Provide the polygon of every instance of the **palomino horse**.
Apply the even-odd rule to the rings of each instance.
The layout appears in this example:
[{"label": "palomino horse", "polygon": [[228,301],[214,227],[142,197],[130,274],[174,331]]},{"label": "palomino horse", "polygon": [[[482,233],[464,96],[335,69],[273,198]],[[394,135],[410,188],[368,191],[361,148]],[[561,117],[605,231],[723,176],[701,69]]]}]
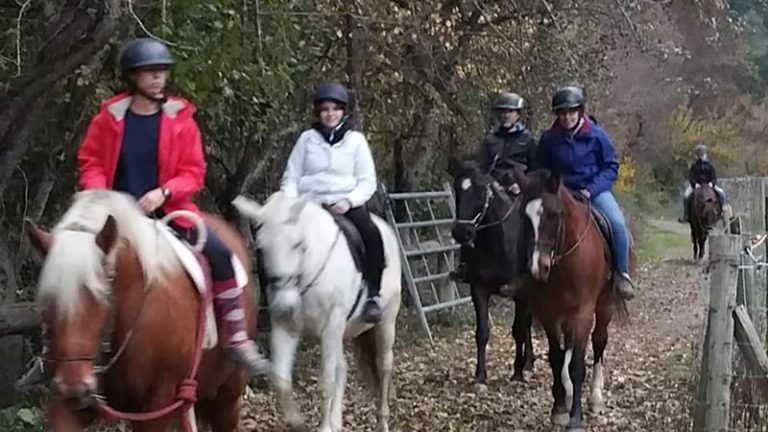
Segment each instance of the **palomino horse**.
[{"label": "palomino horse", "polygon": [[[132,198],[118,192],[99,190],[78,193],[71,207],[50,234],[31,224],[30,233],[32,242],[46,257],[39,284],[38,301],[50,333],[50,352],[47,359],[52,378],[52,393],[47,417],[49,429],[58,432],[80,431],[95,420],[105,400],[113,408],[133,413],[155,411],[171,405],[178,396],[190,403],[197,399],[196,409],[215,432],[232,432],[238,430],[242,393],[248,381],[244,370],[228,359],[221,347],[204,351],[195,377],[199,385],[196,390],[188,378],[196,351],[201,299],[164,235],[158,231],[156,223],[142,214]],[[206,222],[233,251],[250,275],[250,262],[246,248],[237,234],[221,220],[206,216]],[[133,430],[145,432],[165,431],[181,417],[176,411],[147,422],[134,422]],[[114,349],[107,365],[99,369],[95,363],[101,353],[102,337],[107,337]],[[245,288],[247,321],[251,329],[255,328],[254,301],[249,283]]]},{"label": "palomino horse", "polygon": [[589,206],[576,200],[561,184],[559,176],[541,170],[527,175],[519,168],[515,168],[515,176],[523,192],[525,213],[530,220],[534,235],[530,265],[531,273],[538,281],[532,292],[534,313],[546,331],[549,347],[549,359],[554,381],[552,389],[554,399],[552,422],[571,430],[583,430],[581,397],[585,371],[585,350],[593,325],[592,338],[594,357],[594,367],[590,393],[592,410],[597,416],[603,409],[604,352],[608,337],[608,326],[615,312],[627,313],[625,305],[615,292],[611,261],[604,245],[601,232],[591,216]]},{"label": "palomino horse", "polygon": [[[472,299],[476,315],[476,326],[477,360],[475,379],[475,389],[481,392],[485,390],[486,372],[486,346],[490,336],[489,323],[489,299],[492,294],[499,294],[501,286],[509,282],[523,270],[520,266],[520,243],[521,225],[520,198],[510,198],[492,176],[482,172],[471,161],[464,161],[456,172],[454,182],[457,221],[452,231],[453,238],[462,245],[462,253],[467,265],[467,278],[470,283]],[[524,381],[524,369],[532,370],[534,358],[531,336],[532,317],[529,310],[527,293],[519,292],[515,294],[515,310],[513,326],[513,334],[516,349],[513,380]]]},{"label": "palomino horse", "polygon": [[382,220],[372,215],[382,237],[386,263],[381,282],[380,298],[383,314],[380,322],[374,326],[363,322],[359,317],[366,297],[361,273],[357,270],[349,244],[331,214],[316,203],[292,198],[278,191],[263,206],[242,196],[232,202],[242,213],[258,224],[257,244],[263,256],[264,270],[269,280],[273,382],[278,392],[284,419],[288,426],[295,429],[303,429],[303,421],[292,395],[292,371],[296,349],[302,331],[305,327],[321,339],[322,360],[323,417],[320,430],[324,432],[342,431],[342,411],[347,369],[343,349],[344,339],[353,339],[358,356],[358,367],[368,383],[378,395],[377,432],[389,431],[388,424],[396,321],[401,299],[401,268],[396,239],[393,230]]},{"label": "palomino horse", "polygon": [[717,222],[721,214],[720,202],[716,192],[713,187],[708,184],[704,184],[694,189],[690,202],[689,221],[691,232],[691,237],[693,245],[693,256],[694,260],[700,260],[704,257],[706,243],[709,232]]}]

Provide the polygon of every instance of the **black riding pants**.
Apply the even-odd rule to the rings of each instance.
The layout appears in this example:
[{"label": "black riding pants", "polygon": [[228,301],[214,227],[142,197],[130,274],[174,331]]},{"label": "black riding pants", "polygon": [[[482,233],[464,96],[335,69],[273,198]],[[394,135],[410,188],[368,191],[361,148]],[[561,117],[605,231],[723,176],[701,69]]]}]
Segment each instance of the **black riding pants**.
[{"label": "black riding pants", "polygon": [[368,283],[369,289],[369,297],[376,297],[379,293],[381,280],[384,264],[384,254],[382,238],[380,233],[367,210],[364,206],[352,208],[343,215],[354,224],[361,236],[365,247],[365,260],[363,272],[363,276]]},{"label": "black riding pants", "polygon": [[[229,249],[213,231],[209,229],[207,231],[207,240],[202,251],[210,266],[211,270],[211,277],[213,281],[218,282],[227,281],[236,277],[232,263],[232,255]],[[184,228],[172,222],[170,226],[183,238],[193,245],[197,242],[198,235],[196,227],[188,228]]]}]

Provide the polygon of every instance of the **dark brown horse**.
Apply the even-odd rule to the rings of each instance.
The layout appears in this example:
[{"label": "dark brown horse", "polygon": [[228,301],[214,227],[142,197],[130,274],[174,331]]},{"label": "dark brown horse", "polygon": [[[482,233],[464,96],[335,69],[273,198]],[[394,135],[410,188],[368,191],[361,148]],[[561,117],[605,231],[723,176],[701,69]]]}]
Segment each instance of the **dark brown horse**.
[{"label": "dark brown horse", "polygon": [[[102,398],[115,409],[136,413],[154,411],[172,404],[180,393],[190,391],[188,376],[198,333],[200,297],[167,242],[151,220],[142,215],[132,199],[116,192],[88,191],[78,194],[73,205],[50,234],[32,224],[30,231],[32,242],[46,257],[40,280],[38,299],[44,318],[50,329],[50,351],[47,360],[52,375],[51,394],[47,416],[48,428],[57,432],[79,432],[99,417],[96,408]],[[217,432],[232,432],[238,430],[242,393],[247,382],[246,373],[227,357],[220,346],[203,352],[196,377],[198,385],[187,398],[197,398],[198,413]],[[241,261],[250,275],[250,262],[247,250],[236,232],[221,220],[207,216],[206,222]],[[166,431],[181,418],[177,410],[157,419],[132,424],[135,431],[150,432]],[[100,370],[96,364],[104,335],[111,343],[113,350],[106,370]],[[251,329],[255,328],[254,302],[250,285],[245,287],[247,320]]]},{"label": "dark brown horse", "polygon": [[[594,356],[594,367],[591,388],[591,401],[593,412],[597,414],[603,409],[604,352],[608,338],[608,326],[616,310],[626,312],[624,303],[616,296],[611,262],[599,230],[591,215],[588,206],[578,201],[562,185],[559,177],[546,171],[537,171],[528,175],[516,168],[515,176],[523,192],[525,213],[530,221],[533,232],[532,256],[530,262],[531,273],[538,282],[532,293],[534,315],[545,328],[549,345],[549,359],[554,381],[552,389],[554,400],[551,421],[557,425],[566,426],[568,430],[583,430],[581,397],[585,371],[585,352],[591,330]],[[630,271],[634,265],[630,258]]]},{"label": "dark brown horse", "polygon": [[[500,287],[508,283],[521,272],[519,247],[521,228],[520,200],[509,196],[491,175],[480,171],[471,161],[463,162],[454,175],[454,186],[456,201],[457,222],[452,231],[453,238],[462,245],[462,254],[467,266],[467,276],[471,289],[471,295],[476,314],[476,326],[477,360],[475,379],[476,390],[481,391],[485,390],[486,374],[486,346],[490,336],[489,321],[489,299],[492,294],[500,294]],[[531,334],[532,317],[528,305],[528,298],[525,292],[521,291],[515,294],[515,310],[513,326],[513,334],[516,349],[513,381],[524,381],[524,370],[532,371],[534,358]]]},{"label": "dark brown horse", "polygon": [[708,183],[695,188],[690,201],[689,222],[691,230],[691,237],[693,245],[693,256],[694,260],[701,260],[704,255],[706,242],[709,232],[717,222],[721,214],[720,202],[716,192]]}]

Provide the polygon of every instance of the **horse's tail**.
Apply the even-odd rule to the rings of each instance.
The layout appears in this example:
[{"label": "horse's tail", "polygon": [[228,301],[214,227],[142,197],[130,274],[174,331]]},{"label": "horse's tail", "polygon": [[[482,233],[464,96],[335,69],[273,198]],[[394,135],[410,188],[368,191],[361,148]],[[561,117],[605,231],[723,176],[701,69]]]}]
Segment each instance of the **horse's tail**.
[{"label": "horse's tail", "polygon": [[363,380],[366,384],[375,394],[379,394],[382,386],[381,378],[378,372],[377,364],[377,360],[379,356],[379,347],[376,340],[376,332],[375,328],[371,328],[354,338],[354,349],[357,359],[358,369],[360,372]]}]

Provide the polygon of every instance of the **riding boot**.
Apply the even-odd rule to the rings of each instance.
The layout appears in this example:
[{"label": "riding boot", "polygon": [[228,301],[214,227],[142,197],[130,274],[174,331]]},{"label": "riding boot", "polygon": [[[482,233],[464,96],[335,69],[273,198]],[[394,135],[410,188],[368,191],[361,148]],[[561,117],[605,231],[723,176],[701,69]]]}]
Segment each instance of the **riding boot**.
[{"label": "riding boot", "polygon": [[683,213],[683,217],[678,221],[681,223],[687,223],[689,220],[689,203],[687,199],[685,199],[684,202]]},{"label": "riding boot", "polygon": [[46,361],[50,344],[50,336],[47,325],[42,324],[42,351],[41,355],[33,358],[29,363],[29,369],[13,384],[16,391],[22,394],[28,394],[40,389],[47,383],[50,378],[50,371]]},{"label": "riding boot", "polygon": [[374,324],[379,322],[381,318],[382,312],[379,300],[380,282],[380,275],[379,278],[370,278],[375,279],[367,282],[368,292],[368,296],[362,312],[362,318],[364,322]]},{"label": "riding boot", "polygon": [[242,287],[238,287],[234,278],[224,281],[214,281],[213,285],[214,297],[214,305],[217,311],[224,338],[223,344],[228,354],[237,362],[246,369],[249,376],[254,376],[267,374],[269,370],[269,363],[260,352],[254,341],[249,338],[247,327],[244,300],[244,291]]},{"label": "riding boot", "polygon": [[617,290],[619,295],[623,300],[627,301],[635,298],[634,285],[629,274],[627,273],[621,273],[617,281]]}]

